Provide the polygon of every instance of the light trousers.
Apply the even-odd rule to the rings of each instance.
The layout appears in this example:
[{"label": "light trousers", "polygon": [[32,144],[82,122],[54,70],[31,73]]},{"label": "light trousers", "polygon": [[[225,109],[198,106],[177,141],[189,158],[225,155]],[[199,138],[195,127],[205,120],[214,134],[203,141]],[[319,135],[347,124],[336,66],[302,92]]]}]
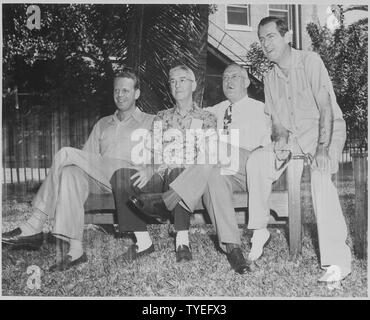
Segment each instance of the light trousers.
[{"label": "light trousers", "polygon": [[239,170],[232,175],[222,175],[219,167],[210,165],[200,166],[194,166],[187,169],[179,175],[175,181],[169,185],[182,199],[192,212],[203,195],[203,201],[218,236],[220,248],[226,252],[226,243],[241,244],[241,238],[233,203],[233,192],[238,191],[246,191],[246,163],[250,152],[243,149],[239,149]]},{"label": "light trousers", "polygon": [[[333,140],[328,153],[331,159],[331,169],[325,172],[311,165],[311,187],[313,206],[317,222],[321,266],[334,265],[338,265],[341,269],[343,274],[349,273],[351,269],[351,254],[350,249],[346,243],[347,233],[347,228],[340,204],[337,191],[331,179],[331,173],[335,173],[338,168],[339,149],[341,151],[342,142]],[[271,184],[276,181],[286,168],[286,167],[277,172],[275,165],[275,156],[272,143],[264,148],[259,149],[252,153],[247,164],[247,169],[249,197],[249,229],[256,229],[266,228],[269,220],[270,209],[268,205],[268,199],[271,193]]]},{"label": "light trousers", "polygon": [[56,153],[51,167],[45,180],[39,189],[32,203],[33,207],[38,209],[45,213],[49,218],[53,226],[52,232],[57,236],[61,238],[70,238],[82,241],[84,221],[84,204],[87,198],[90,193],[94,194],[111,193],[111,186],[109,181],[112,175],[118,168],[127,167],[133,167],[130,162],[123,160],[107,158],[101,156],[97,154],[89,153],[75,148],[65,147]]}]

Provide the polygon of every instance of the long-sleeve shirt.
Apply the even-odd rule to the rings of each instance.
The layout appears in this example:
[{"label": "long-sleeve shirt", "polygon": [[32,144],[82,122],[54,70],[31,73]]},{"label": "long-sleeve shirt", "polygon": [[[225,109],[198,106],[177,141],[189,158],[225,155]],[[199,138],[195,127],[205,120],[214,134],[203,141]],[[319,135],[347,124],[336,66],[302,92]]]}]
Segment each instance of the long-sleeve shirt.
[{"label": "long-sleeve shirt", "polygon": [[84,151],[102,155],[100,156],[116,159],[131,161],[131,150],[139,143],[132,138],[132,134],[138,129],[145,129],[149,130],[151,128],[154,115],[147,114],[136,108],[130,117],[121,121],[117,118],[117,111],[112,115],[104,117],[95,124],[89,137],[83,148]]},{"label": "long-sleeve shirt", "polygon": [[287,77],[277,65],[267,74],[264,81],[266,110],[267,114],[272,115],[290,132],[290,136],[296,138],[303,152],[314,154],[318,143],[320,114],[316,97],[328,94],[330,98],[334,121],[333,130],[336,134],[336,138],[344,143],[346,135],[346,128],[341,109],[338,106],[332,84],[323,62],[318,54],[314,52],[301,51],[291,48],[291,62]]}]

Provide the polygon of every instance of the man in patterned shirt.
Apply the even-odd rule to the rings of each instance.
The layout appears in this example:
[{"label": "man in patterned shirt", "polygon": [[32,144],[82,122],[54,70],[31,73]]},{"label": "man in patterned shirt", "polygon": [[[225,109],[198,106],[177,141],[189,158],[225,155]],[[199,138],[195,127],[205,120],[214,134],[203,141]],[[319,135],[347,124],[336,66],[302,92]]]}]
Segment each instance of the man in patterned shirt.
[{"label": "man in patterned shirt", "polygon": [[[154,247],[147,229],[147,224],[144,217],[129,204],[130,197],[144,193],[161,193],[167,190],[170,183],[187,167],[190,171],[190,175],[198,178],[196,182],[203,186],[197,189],[199,193],[193,196],[198,200],[206,188],[206,177],[213,169],[213,165],[195,164],[200,153],[200,145],[187,141],[189,129],[200,129],[213,131],[216,136],[216,118],[213,114],[198,107],[193,101],[192,95],[196,87],[194,72],[186,66],[181,65],[169,70],[169,82],[172,95],[177,103],[172,109],[160,111],[155,118],[149,136],[154,139],[152,157],[152,163],[139,170],[124,168],[117,170],[111,179],[117,212],[120,232],[134,232],[136,243],[130,246],[127,252],[121,255],[116,259],[130,262],[139,257],[154,252]],[[176,260],[179,262],[183,260],[187,261],[192,259],[189,242],[188,231],[190,223],[190,216],[188,211],[178,203],[174,208],[174,225],[177,232],[176,239]]]}]

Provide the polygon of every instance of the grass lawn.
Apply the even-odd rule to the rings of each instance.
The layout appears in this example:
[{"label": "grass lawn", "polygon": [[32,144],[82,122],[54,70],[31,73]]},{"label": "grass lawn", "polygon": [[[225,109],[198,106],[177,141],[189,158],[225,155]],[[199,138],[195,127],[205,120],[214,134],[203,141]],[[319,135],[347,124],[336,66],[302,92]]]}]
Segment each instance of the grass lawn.
[{"label": "grass lawn", "polygon": [[[173,297],[359,297],[367,297],[367,261],[353,258],[352,272],[337,289],[331,290],[325,285],[318,284],[317,280],[323,271],[319,269],[316,225],[312,209],[307,172],[305,172],[302,187],[302,205],[304,209],[304,230],[302,255],[295,261],[289,259],[286,227],[282,225],[270,225],[269,229],[272,235],[272,240],[266,249],[262,258],[252,265],[252,272],[244,275],[240,275],[231,270],[225,255],[217,249],[215,233],[211,225],[191,225],[190,238],[193,254],[193,261],[178,264],[175,260],[174,241],[172,225],[150,225],[149,229],[154,241],[156,251],[149,256],[128,265],[114,263],[115,257],[126,250],[132,240],[124,238],[116,238],[111,234],[100,231],[88,225],[84,235],[84,248],[90,261],[66,272],[48,273],[48,267],[54,262],[55,246],[47,241],[39,251],[12,251],[7,248],[2,247],[2,295],[7,296],[74,296]],[[20,219],[25,219],[30,213],[30,201],[34,193],[30,192],[20,198],[15,194],[7,194],[3,201],[2,214],[3,232],[14,228]],[[342,206],[350,232],[348,241],[353,253],[354,183],[351,171],[342,168],[339,175],[338,188]],[[30,276],[27,272],[28,266],[38,266],[41,270],[41,289],[28,289],[27,282]],[[244,253],[248,253],[251,234],[244,224],[239,227],[242,235]]]}]

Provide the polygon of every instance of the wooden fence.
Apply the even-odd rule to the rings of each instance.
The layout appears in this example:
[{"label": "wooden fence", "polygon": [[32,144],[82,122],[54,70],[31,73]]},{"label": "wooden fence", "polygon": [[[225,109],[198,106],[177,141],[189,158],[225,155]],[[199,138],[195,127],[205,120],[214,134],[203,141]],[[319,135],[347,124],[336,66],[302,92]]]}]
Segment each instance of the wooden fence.
[{"label": "wooden fence", "polygon": [[38,114],[23,116],[18,115],[11,119],[4,118],[2,129],[2,184],[37,183],[45,179],[45,177],[52,162],[53,156],[58,150],[64,146],[72,146],[81,149],[97,119],[90,117],[82,112],[73,113],[73,117],[66,112],[59,112],[55,111],[48,114]]},{"label": "wooden fence", "polygon": [[[54,155],[62,146],[70,146],[78,148],[82,148],[94,124],[99,117],[90,115],[85,111],[69,113],[65,111],[62,112],[55,111],[44,114],[39,113],[24,115],[17,114],[10,119],[5,117],[3,119],[2,134],[2,181],[3,185],[25,183],[38,183],[44,180],[52,161]],[[347,164],[351,165],[351,156],[355,154],[367,152],[367,144],[363,144],[356,136],[348,137],[342,156],[341,163]]]}]

